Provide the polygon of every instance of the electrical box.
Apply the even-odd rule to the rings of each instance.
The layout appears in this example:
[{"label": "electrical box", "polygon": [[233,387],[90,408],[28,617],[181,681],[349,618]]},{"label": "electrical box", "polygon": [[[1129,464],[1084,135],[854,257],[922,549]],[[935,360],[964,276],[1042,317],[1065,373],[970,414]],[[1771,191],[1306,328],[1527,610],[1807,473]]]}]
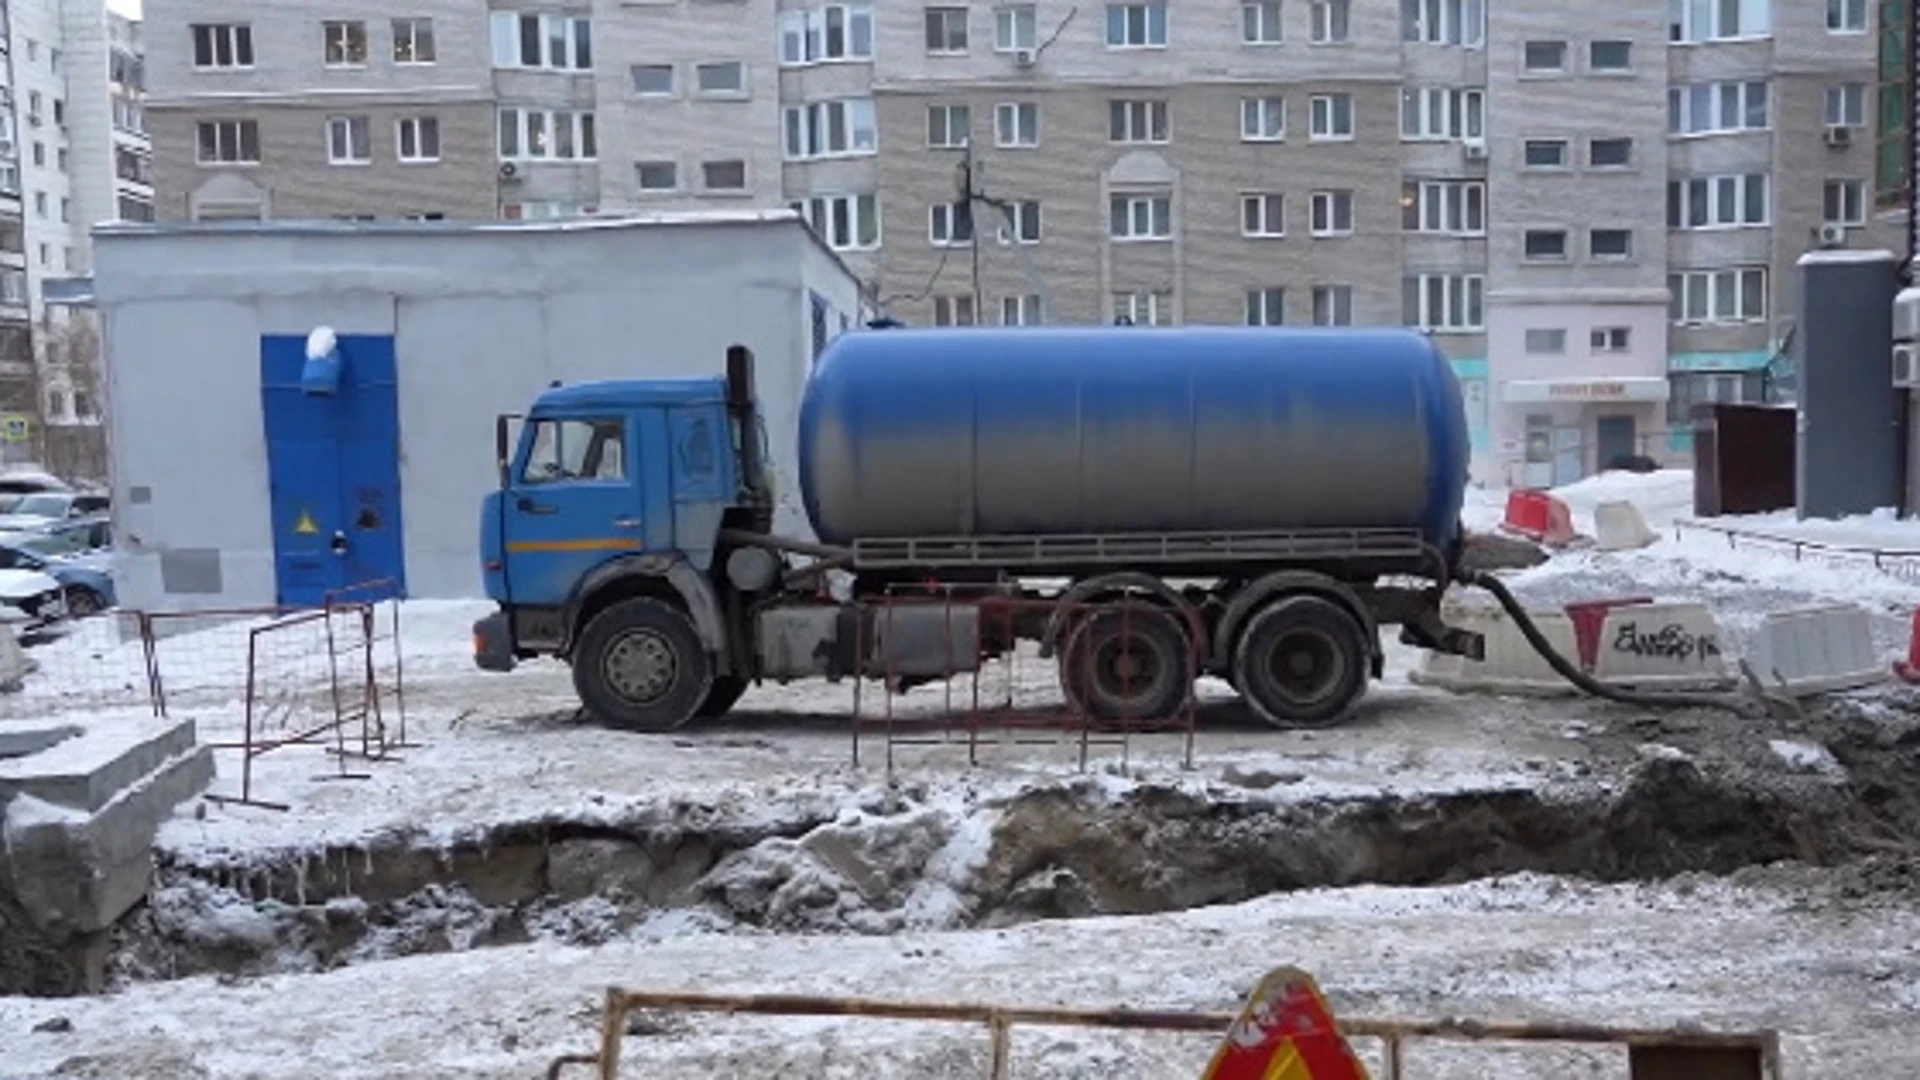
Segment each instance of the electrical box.
[{"label": "electrical box", "polygon": [[1920,341],[1920,285],[1904,289],[1895,299],[1893,325],[1893,335],[1896,340]]}]

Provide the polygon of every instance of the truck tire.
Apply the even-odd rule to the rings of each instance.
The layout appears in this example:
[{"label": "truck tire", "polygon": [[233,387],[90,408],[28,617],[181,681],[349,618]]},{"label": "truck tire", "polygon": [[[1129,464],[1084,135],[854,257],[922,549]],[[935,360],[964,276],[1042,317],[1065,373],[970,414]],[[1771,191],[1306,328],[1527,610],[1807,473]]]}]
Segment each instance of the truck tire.
[{"label": "truck tire", "polygon": [[1234,683],[1256,715],[1276,728],[1321,727],[1335,725],[1367,689],[1371,656],[1361,624],[1341,604],[1317,595],[1298,594],[1281,598],[1254,615],[1241,635],[1234,652]]},{"label": "truck tire", "polygon": [[654,598],[636,598],[616,602],[592,617],[581,633],[571,659],[576,692],[588,710],[610,725],[646,733],[676,730],[696,716],[709,695],[714,680],[711,659],[690,618],[678,609]]},{"label": "truck tire", "polygon": [[1173,720],[1191,697],[1195,675],[1193,649],[1177,617],[1162,608],[1148,604],[1134,603],[1089,614],[1075,623],[1059,656],[1060,683],[1070,706],[1080,716],[1096,722],[1134,724]]},{"label": "truck tire", "polygon": [[747,689],[748,683],[745,679],[730,675],[719,675],[714,677],[707,695],[697,711],[697,716],[703,719],[719,718],[727,714]]}]

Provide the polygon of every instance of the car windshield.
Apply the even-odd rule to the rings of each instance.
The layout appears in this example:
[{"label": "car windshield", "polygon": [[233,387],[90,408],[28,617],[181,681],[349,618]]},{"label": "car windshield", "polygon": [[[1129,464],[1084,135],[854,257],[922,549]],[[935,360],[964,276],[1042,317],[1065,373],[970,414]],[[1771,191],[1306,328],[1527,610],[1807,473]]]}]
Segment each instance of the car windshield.
[{"label": "car windshield", "polygon": [[85,532],[80,530],[37,536],[22,540],[16,545],[21,549],[44,558],[55,558],[79,553],[85,549]]},{"label": "car windshield", "polygon": [[20,515],[50,517],[64,517],[68,507],[68,496],[56,494],[40,493],[23,497],[20,501],[10,512]]},{"label": "car windshield", "polygon": [[26,496],[20,493],[5,493],[0,495],[0,513],[13,513]]}]

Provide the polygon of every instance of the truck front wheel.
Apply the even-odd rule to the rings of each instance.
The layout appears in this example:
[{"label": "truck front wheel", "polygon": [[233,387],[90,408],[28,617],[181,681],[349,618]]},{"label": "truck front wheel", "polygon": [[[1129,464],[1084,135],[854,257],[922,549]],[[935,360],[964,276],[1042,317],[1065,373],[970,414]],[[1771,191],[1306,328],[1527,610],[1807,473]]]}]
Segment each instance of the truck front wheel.
[{"label": "truck front wheel", "polygon": [[583,629],[573,651],[572,668],[577,693],[590,712],[611,725],[643,732],[663,732],[677,729],[694,717],[706,701],[714,678],[711,659],[692,622],[684,613],[658,599],[636,598],[616,602],[594,616]]},{"label": "truck front wheel", "polygon": [[1267,723],[1280,728],[1328,726],[1339,721],[1366,690],[1370,655],[1362,625],[1340,604],[1317,595],[1294,595],[1278,600],[1255,615],[1241,636],[1234,654],[1234,683],[1253,710]]}]

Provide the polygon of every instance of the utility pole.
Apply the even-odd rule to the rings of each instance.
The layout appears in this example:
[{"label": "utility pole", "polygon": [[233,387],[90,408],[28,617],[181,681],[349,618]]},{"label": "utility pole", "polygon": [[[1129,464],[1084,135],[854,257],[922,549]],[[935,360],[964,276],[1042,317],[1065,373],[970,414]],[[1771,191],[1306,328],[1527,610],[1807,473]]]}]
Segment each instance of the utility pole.
[{"label": "utility pole", "polygon": [[[984,189],[983,172],[976,159],[970,137],[959,168],[958,191],[972,218],[975,205],[984,205],[998,212],[998,218],[1010,228],[1010,243],[1023,274],[1040,301],[1043,314],[1054,311],[1051,295],[1044,278],[1035,267],[1027,246],[1019,241],[1016,203],[987,194]],[[981,222],[976,217],[973,223],[972,271],[976,321],[984,321],[984,299],[981,288],[980,251],[982,240]]]}]

